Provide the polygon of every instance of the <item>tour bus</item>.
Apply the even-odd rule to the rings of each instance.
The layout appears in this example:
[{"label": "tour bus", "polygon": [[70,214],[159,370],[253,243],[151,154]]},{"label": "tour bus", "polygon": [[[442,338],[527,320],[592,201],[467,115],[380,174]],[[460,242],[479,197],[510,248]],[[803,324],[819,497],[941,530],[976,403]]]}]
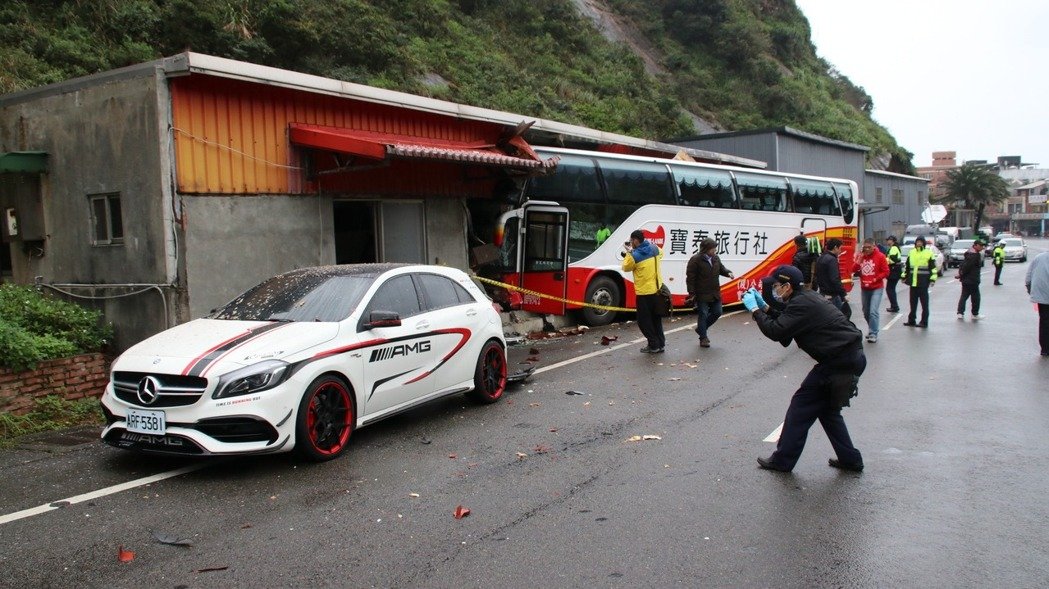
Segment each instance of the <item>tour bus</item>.
[{"label": "tour bus", "polygon": [[[581,309],[581,321],[591,326],[610,323],[617,312],[600,307],[636,308],[632,275],[621,270],[630,232],[640,228],[646,238],[664,250],[659,272],[671,290],[674,306],[684,306],[686,264],[704,238],[713,238],[724,265],[736,275],[733,280],[723,279],[721,293],[724,304],[738,303],[743,292],[755,286],[778,265],[792,263],[795,236],[817,237],[822,245],[835,236],[844,242],[840,265],[843,282],[851,289],[851,263],[856,248],[858,186],[851,181],[659,158],[552,148],[534,149],[543,158],[559,158],[553,173],[527,179],[514,209],[501,215],[494,240],[500,251],[499,269],[503,282],[517,287],[508,293],[515,307],[542,314],[562,314]],[[599,306],[583,307],[583,302]]]}]

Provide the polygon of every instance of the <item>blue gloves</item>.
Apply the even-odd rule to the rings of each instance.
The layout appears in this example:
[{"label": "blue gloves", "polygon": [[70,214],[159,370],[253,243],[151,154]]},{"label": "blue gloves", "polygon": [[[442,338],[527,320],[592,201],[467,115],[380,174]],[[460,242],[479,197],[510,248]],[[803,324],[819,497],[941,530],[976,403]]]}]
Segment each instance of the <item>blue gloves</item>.
[{"label": "blue gloves", "polygon": [[768,304],[763,299],[759,291],[754,288],[752,288],[744,293],[741,300],[749,312],[768,307]]},{"label": "blue gloves", "polygon": [[748,312],[752,312],[760,308],[758,301],[761,297],[751,290],[744,293],[742,297],[742,301]]}]

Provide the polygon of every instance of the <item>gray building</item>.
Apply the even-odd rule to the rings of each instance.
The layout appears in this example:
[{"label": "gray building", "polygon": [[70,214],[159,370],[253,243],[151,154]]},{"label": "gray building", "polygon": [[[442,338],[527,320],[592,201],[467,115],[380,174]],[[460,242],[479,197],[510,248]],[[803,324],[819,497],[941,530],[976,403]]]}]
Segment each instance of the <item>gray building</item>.
[{"label": "gray building", "polygon": [[861,213],[859,235],[861,239],[869,237],[881,239],[890,234],[902,235],[905,225],[921,223],[921,211],[928,203],[928,180],[918,177],[866,169],[866,155],[870,148],[861,145],[835,140],[787,127],[703,135],[671,141],[676,144],[691,148],[709,150],[764,161],[769,170],[848,179],[857,183],[861,197],[860,208]]}]

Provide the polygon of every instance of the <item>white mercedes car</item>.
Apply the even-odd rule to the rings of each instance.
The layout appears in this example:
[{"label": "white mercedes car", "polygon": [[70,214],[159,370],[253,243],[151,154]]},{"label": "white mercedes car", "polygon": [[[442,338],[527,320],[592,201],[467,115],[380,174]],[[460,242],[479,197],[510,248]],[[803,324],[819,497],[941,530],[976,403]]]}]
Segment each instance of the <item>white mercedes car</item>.
[{"label": "white mercedes car", "polygon": [[355,429],[436,398],[462,391],[479,403],[493,403],[502,397],[507,381],[507,361],[500,317],[490,300],[464,272],[446,267],[396,264],[364,264],[305,268],[270,278],[203,318],[166,330],[130,348],[115,361],[101,402],[108,423],[101,436],[107,444],[130,450],[186,455],[217,455],[263,453],[294,450],[308,460],[323,461],[341,455]]}]

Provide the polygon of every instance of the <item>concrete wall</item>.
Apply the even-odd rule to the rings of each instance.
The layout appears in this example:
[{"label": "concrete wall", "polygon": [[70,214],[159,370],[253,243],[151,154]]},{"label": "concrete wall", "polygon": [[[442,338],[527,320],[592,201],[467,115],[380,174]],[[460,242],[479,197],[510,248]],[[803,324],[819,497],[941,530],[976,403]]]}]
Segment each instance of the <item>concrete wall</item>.
[{"label": "concrete wall", "polygon": [[460,199],[435,199],[426,200],[426,238],[428,258],[425,263],[445,265],[466,271],[470,270],[467,250],[466,217],[465,203]]},{"label": "concrete wall", "polygon": [[321,196],[260,196],[254,197],[182,196],[185,219],[185,266],[190,318],[198,318],[263,280],[277,274],[303,267],[334,264],[334,242],[331,198]]},{"label": "concrete wall", "polygon": [[[49,153],[49,172],[39,178],[46,237],[41,248],[24,249],[19,243],[11,244],[14,282],[31,284],[38,275],[45,284],[63,284],[62,290],[79,295],[71,300],[102,311],[116,327],[116,349],[121,349],[165,327],[173,321],[177,302],[172,288],[160,286],[154,288],[102,286],[132,283],[164,285],[174,281],[173,230],[170,221],[170,188],[165,181],[170,163],[167,148],[167,91],[153,69],[144,69],[136,75],[114,78],[92,84],[72,83],[0,97],[0,151],[34,150]],[[119,245],[93,246],[89,194],[119,193],[125,242]]]}]

